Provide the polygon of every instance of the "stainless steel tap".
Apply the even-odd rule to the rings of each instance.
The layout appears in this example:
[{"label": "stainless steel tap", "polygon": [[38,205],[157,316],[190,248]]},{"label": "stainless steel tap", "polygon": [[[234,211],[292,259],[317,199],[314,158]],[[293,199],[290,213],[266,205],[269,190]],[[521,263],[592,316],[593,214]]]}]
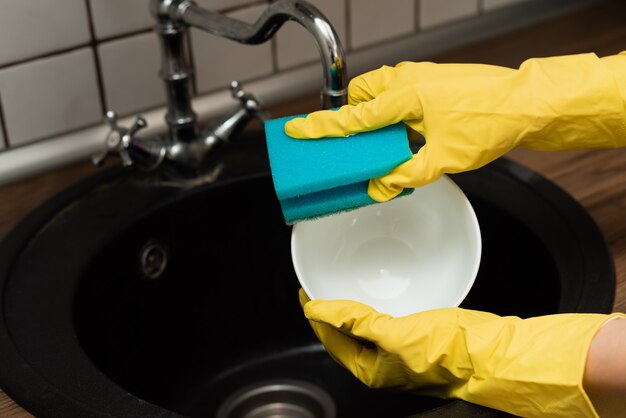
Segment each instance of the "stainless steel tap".
[{"label": "stainless steel tap", "polygon": [[261,102],[251,94],[245,92],[237,81],[233,81],[230,86],[233,97],[239,100],[239,108],[204,131],[200,131],[197,116],[192,107],[191,79],[192,71],[186,45],[189,27],[195,27],[215,35],[246,44],[258,44],[269,40],[287,20],[298,22],[314,37],[319,50],[323,68],[321,96],[321,107],[325,109],[341,106],[347,102],[347,76],[344,50],[335,31],[325,16],[311,4],[302,0],[277,0],[271,3],[255,23],[249,24],[201,7],[191,0],[151,0],[150,7],[156,22],[155,30],[159,37],[162,55],[160,75],[164,82],[167,95],[167,112],[165,117],[169,131],[165,138],[143,138],[135,134],[147,124],[140,116],[130,129],[118,127],[115,112],[106,112],[111,131],[105,140],[105,150],[93,158],[98,165],[111,153],[120,154],[124,165],[133,165],[150,170],[167,164],[169,173],[174,172],[187,177],[201,168],[217,144],[226,142],[252,118],[264,119],[265,115]]}]

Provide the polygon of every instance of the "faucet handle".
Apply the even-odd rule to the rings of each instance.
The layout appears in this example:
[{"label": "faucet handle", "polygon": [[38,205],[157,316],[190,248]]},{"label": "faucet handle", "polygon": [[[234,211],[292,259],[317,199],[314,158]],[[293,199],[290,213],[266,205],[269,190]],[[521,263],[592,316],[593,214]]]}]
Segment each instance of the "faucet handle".
[{"label": "faucet handle", "polygon": [[230,138],[240,132],[248,121],[254,118],[264,121],[268,119],[268,114],[260,101],[253,95],[247,92],[243,89],[238,81],[232,81],[230,84],[231,93],[234,98],[239,100],[240,106],[236,109],[234,113],[219,120],[209,127],[203,135],[204,143],[208,148],[212,148],[216,142],[220,141],[229,142]]},{"label": "faucet handle", "polygon": [[111,129],[105,140],[105,149],[101,152],[92,156],[92,160],[95,165],[101,166],[109,155],[115,153],[121,157],[123,166],[131,166],[133,162],[128,151],[129,146],[137,132],[147,126],[147,122],[142,116],[138,116],[130,128],[119,127],[117,113],[110,110],[106,112],[105,119]]},{"label": "faucet handle", "polygon": [[235,81],[231,81],[230,86],[232,97],[239,100],[242,106],[247,112],[263,121],[269,117],[263,105],[259,99],[252,94],[245,91],[241,85],[239,81],[233,80]]}]

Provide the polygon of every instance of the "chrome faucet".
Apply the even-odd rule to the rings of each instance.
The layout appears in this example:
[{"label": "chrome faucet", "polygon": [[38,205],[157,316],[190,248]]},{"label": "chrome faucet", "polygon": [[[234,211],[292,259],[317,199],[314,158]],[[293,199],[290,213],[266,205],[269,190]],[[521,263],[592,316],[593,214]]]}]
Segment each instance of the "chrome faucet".
[{"label": "chrome faucet", "polygon": [[301,0],[275,0],[264,12],[255,23],[249,24],[203,8],[191,0],[151,0],[150,6],[152,14],[156,20],[156,32],[159,37],[162,55],[161,74],[167,92],[167,112],[165,117],[168,127],[168,134],[163,138],[143,138],[135,134],[147,124],[140,115],[131,128],[118,127],[116,113],[108,111],[106,117],[111,129],[105,141],[105,149],[93,158],[94,163],[100,165],[109,154],[119,154],[124,165],[134,165],[142,169],[152,170],[167,164],[169,173],[185,176],[196,175],[201,170],[215,146],[228,140],[253,118],[265,119],[266,114],[260,101],[252,95],[245,92],[237,81],[233,81],[230,86],[233,97],[239,100],[239,108],[232,114],[224,117],[203,132],[200,131],[196,113],[192,109],[191,79],[192,70],[187,53],[186,40],[189,26],[245,44],[258,44],[269,40],[287,20],[298,22],[313,35],[320,52],[323,69],[323,85],[321,91],[321,108],[326,109],[341,106],[347,102],[347,77],[344,50],[334,29],[320,11],[308,2]]}]

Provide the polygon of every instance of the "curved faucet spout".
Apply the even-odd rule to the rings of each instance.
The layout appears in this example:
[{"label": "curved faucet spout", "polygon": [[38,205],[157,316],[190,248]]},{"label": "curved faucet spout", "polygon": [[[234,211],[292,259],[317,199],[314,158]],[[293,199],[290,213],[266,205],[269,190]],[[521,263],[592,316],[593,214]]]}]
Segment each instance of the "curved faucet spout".
[{"label": "curved faucet spout", "polygon": [[326,17],[314,6],[303,0],[276,0],[269,5],[255,23],[249,24],[200,7],[192,0],[150,0],[150,10],[156,21],[155,30],[160,42],[161,52],[161,68],[160,75],[165,85],[167,109],[165,117],[169,131],[165,139],[157,138],[142,138],[133,134],[146,124],[141,118],[130,128],[117,127],[114,115],[109,118],[111,130],[106,140],[106,148],[94,159],[98,163],[111,153],[118,153],[126,165],[133,164],[146,169],[165,168],[169,175],[187,177],[196,175],[210,166],[209,156],[218,144],[225,144],[252,118],[264,119],[263,105],[253,96],[243,91],[237,82],[231,85],[234,98],[239,99],[240,105],[233,113],[213,122],[209,128],[200,129],[197,116],[193,109],[192,102],[193,93],[192,84],[193,69],[191,64],[187,39],[189,27],[195,27],[212,34],[246,44],[258,44],[269,40],[287,20],[298,22],[314,37],[319,50],[323,67],[323,86],[321,90],[321,107],[325,109],[338,107],[347,103],[347,77],[345,55],[342,45],[334,29]]},{"label": "curved faucet spout", "polygon": [[176,17],[189,25],[203,30],[218,36],[224,37],[244,44],[258,44],[269,40],[284,23],[289,20],[299,23],[313,36],[319,49],[323,67],[323,87],[321,91],[322,108],[329,108],[337,107],[347,103],[347,77],[345,55],[342,45],[334,29],[322,12],[308,2],[301,0],[282,0],[276,1],[269,6],[254,24],[249,24],[200,7],[190,0],[186,0],[176,4],[175,13]]}]

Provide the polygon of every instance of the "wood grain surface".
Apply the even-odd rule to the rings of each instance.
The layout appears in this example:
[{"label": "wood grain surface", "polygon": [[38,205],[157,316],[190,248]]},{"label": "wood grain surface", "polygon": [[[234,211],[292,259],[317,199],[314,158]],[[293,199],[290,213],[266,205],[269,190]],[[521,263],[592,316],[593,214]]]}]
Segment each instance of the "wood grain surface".
[{"label": "wood grain surface", "polygon": [[[617,276],[617,288],[614,310],[626,312],[626,149],[555,152],[537,152],[519,149],[507,154],[510,158],[525,165],[553,181],[571,195],[587,209],[605,236],[614,257]],[[526,58],[587,52],[594,52],[601,56],[617,53],[626,49],[626,3],[622,0],[609,0],[570,14],[452,51],[428,58],[436,62],[463,62],[486,63],[516,67]],[[88,161],[55,170],[0,188],[0,238],[4,235],[31,210],[44,202],[51,196],[96,170]],[[308,112],[318,108],[318,94],[314,94],[270,109],[273,117]],[[11,417],[24,418],[33,416],[14,403],[0,388],[0,417]]]}]

